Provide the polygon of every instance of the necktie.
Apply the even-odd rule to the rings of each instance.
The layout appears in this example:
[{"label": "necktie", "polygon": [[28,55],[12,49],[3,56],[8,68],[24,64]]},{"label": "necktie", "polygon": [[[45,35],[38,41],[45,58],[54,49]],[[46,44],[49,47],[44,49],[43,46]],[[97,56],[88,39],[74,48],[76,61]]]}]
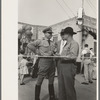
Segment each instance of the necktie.
[{"label": "necktie", "polygon": [[48,40],[49,46],[50,44],[50,40]]}]

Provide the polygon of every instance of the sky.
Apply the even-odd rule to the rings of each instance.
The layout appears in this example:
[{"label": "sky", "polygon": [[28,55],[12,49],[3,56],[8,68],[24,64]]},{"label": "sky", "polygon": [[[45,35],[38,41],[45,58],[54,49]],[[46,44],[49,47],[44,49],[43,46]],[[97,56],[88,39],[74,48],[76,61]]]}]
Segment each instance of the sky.
[{"label": "sky", "polygon": [[[77,12],[80,7],[82,7],[82,0],[19,0],[18,3],[18,21],[21,22],[30,24],[35,25],[42,25],[47,26],[52,25],[57,23],[68,19],[73,17],[77,15]],[[85,14],[91,17],[96,18],[97,16],[97,4],[96,0],[84,0],[84,6],[83,4]]]}]

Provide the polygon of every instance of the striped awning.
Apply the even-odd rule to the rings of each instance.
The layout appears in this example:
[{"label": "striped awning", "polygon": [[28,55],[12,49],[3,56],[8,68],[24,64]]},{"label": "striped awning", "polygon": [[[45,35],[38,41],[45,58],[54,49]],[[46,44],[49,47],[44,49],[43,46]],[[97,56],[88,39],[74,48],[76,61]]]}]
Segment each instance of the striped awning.
[{"label": "striped awning", "polygon": [[97,36],[97,30],[91,27],[85,26],[83,26],[83,30],[87,32],[94,37],[95,40]]}]

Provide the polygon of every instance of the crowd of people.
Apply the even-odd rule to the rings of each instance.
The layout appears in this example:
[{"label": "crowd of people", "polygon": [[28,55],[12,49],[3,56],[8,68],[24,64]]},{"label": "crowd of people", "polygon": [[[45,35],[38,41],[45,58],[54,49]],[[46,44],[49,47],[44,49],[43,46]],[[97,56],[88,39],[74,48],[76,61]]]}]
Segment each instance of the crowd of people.
[{"label": "crowd of people", "polygon": [[[37,79],[37,82],[35,88],[35,100],[40,100],[40,96],[41,86],[44,79],[45,78],[47,78],[49,82],[48,83],[49,97],[50,99],[48,100],[55,100],[54,84],[55,72],[55,65],[57,68],[58,78],[59,96],[59,100],[77,100],[75,89],[74,84],[75,86],[75,78],[77,66],[76,64],[76,60],[78,56],[79,52],[79,44],[73,39],[73,35],[78,34],[74,32],[72,27],[67,27],[61,30],[60,34],[61,38],[61,40],[57,42],[52,41],[51,39],[53,32],[51,27],[49,27],[43,30],[43,31],[45,38],[41,39],[36,39],[38,40],[28,42],[26,46],[25,44],[25,48],[21,45],[24,44],[20,42],[21,38],[19,38],[19,54],[18,58],[19,66],[19,73],[20,85],[25,85],[24,80],[24,75],[27,74],[32,74],[32,78],[33,77],[36,75]],[[83,49],[81,54],[82,62],[81,68],[82,68],[84,64],[84,79],[85,81],[81,84],[86,84],[93,83],[92,79],[96,79],[96,75],[92,75],[95,74],[96,74],[96,64],[94,61],[94,57],[93,59],[94,54],[92,50],[92,48],[88,49],[88,44],[85,44],[85,48]],[[24,31],[25,33],[25,30]]]}]

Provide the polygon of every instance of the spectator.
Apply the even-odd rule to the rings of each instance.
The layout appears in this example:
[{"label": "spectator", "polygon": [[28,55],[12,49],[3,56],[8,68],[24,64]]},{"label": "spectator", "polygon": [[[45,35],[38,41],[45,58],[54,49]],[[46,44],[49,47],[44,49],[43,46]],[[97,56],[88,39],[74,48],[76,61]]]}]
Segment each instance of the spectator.
[{"label": "spectator", "polygon": [[23,59],[21,60],[19,64],[20,72],[20,85],[24,85],[26,84],[22,81],[24,80],[24,75],[27,74],[28,74],[28,70],[27,65],[28,61],[26,60],[27,56],[23,55]]},{"label": "spectator", "polygon": [[82,82],[82,84],[84,84],[88,85],[89,83],[93,83],[92,78],[92,70],[93,66],[91,66],[91,59],[90,58],[92,54],[88,47],[88,44],[85,44],[84,47],[85,47],[83,51],[82,52],[82,56],[84,60],[84,74],[85,82]]},{"label": "spectator", "polygon": [[19,66],[22,59],[23,59],[24,51],[25,50],[20,50],[18,57],[18,79],[20,79],[20,66]]}]

